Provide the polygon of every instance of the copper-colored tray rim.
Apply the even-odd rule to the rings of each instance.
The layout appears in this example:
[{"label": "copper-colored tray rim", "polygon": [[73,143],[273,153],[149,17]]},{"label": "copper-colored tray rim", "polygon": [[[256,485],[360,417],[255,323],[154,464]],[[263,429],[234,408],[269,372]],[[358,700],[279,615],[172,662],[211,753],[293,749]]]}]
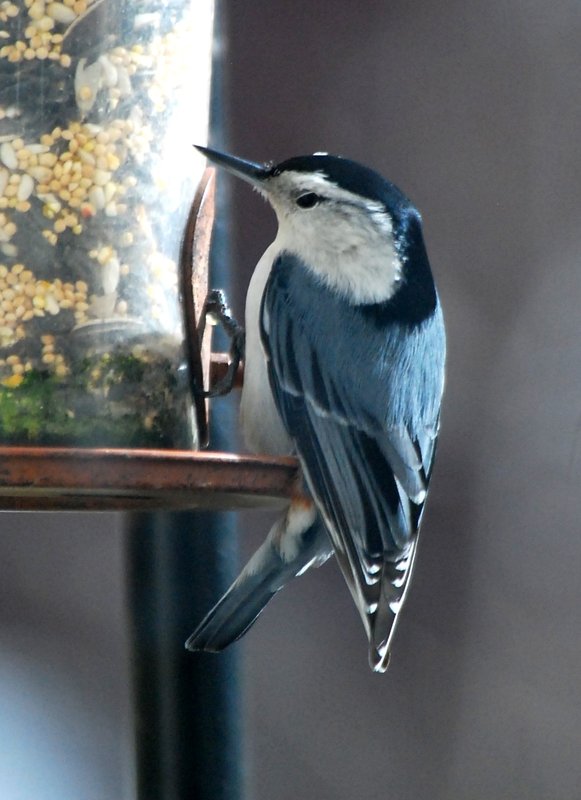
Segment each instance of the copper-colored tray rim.
[{"label": "copper-colored tray rim", "polygon": [[0,446],[0,510],[76,510],[107,511],[126,510],[231,509],[269,505],[280,505],[296,491],[298,466],[295,459],[240,455],[223,452],[134,449]]}]

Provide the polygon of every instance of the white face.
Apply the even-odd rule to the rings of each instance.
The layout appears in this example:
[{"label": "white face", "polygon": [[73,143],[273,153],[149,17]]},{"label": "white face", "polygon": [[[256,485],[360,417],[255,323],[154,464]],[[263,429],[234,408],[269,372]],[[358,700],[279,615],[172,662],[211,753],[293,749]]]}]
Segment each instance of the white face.
[{"label": "white face", "polygon": [[[382,302],[393,296],[401,280],[402,264],[393,235],[393,221],[382,205],[342,189],[321,174],[306,175],[300,172],[286,171],[269,179],[259,189],[272,205],[277,215],[279,226],[276,242],[278,248],[294,253],[319,277],[329,286],[354,303]],[[311,207],[300,207],[301,199],[310,193],[322,198]]]}]

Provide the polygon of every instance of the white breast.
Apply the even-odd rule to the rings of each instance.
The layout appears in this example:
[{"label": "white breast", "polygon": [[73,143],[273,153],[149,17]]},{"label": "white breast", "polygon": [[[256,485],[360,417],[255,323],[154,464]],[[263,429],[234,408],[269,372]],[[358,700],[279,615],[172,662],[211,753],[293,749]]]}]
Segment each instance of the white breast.
[{"label": "white breast", "polygon": [[279,251],[279,246],[276,241],[269,246],[256,266],[247,292],[245,316],[246,344],[244,375],[244,382],[242,391],[240,417],[242,430],[246,444],[252,452],[274,455],[286,455],[292,452],[292,442],[285,430],[273,399],[267,373],[266,361],[260,338],[259,318],[262,296],[274,260]]}]

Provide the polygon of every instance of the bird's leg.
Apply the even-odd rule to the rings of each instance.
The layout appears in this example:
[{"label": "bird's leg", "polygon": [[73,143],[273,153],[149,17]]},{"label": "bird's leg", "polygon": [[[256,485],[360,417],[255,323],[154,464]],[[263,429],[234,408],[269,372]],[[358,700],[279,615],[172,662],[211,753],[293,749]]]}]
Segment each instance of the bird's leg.
[{"label": "bird's leg", "polygon": [[204,392],[205,397],[211,398],[225,395],[232,390],[238,368],[244,357],[245,343],[245,329],[232,316],[223,291],[216,289],[210,291],[205,300],[200,319],[199,334],[200,342],[203,337],[207,318],[210,317],[214,324],[219,324],[230,339],[229,358],[230,358],[226,373],[212,388]]}]

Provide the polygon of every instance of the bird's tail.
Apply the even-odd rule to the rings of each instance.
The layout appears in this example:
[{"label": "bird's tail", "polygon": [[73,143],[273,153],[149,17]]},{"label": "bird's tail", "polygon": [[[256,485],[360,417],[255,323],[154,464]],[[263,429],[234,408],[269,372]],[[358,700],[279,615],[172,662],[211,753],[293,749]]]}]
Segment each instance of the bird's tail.
[{"label": "bird's tail", "polygon": [[272,597],[292,578],[305,572],[310,566],[322,564],[332,554],[332,547],[322,523],[318,517],[312,503],[302,499],[291,504],[284,516],[275,523],[266,540],[252,557],[230,588],[205,617],[186,643],[186,649],[218,652],[239,638],[248,630]]}]

